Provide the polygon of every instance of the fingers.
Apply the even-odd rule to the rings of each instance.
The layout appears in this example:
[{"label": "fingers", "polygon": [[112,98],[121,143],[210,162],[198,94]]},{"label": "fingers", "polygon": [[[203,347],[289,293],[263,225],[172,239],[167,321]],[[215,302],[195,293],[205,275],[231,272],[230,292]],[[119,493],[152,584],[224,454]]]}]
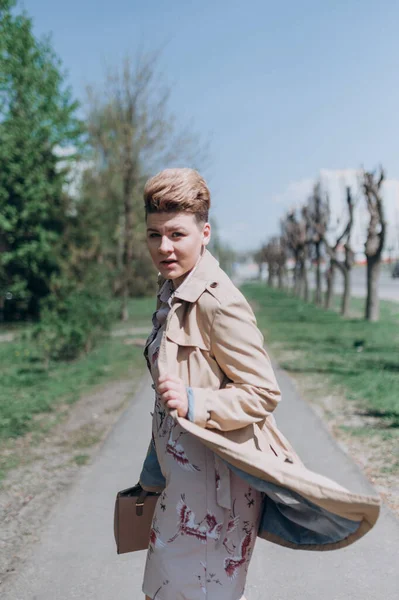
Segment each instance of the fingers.
[{"label": "fingers", "polygon": [[177,391],[182,389],[182,387],[181,383],[173,382],[168,380],[158,385],[158,391],[161,393],[165,392],[169,390],[173,390]]},{"label": "fingers", "polygon": [[184,382],[180,377],[168,374],[158,377],[158,383],[157,390],[160,396],[161,401],[166,405],[168,409],[177,409],[178,415],[184,417],[186,416],[188,409],[188,405],[186,388]]},{"label": "fingers", "polygon": [[158,379],[158,383],[157,390],[161,393],[168,390],[174,390],[182,392],[185,388],[185,384],[181,378],[174,376],[163,376]]},{"label": "fingers", "polygon": [[165,403],[169,400],[181,400],[181,394],[176,390],[169,390],[161,394],[161,400]]},{"label": "fingers", "polygon": [[179,399],[172,399],[165,402],[165,403],[168,408],[171,409],[175,408],[178,409],[182,407],[182,401]]},{"label": "fingers", "polygon": [[188,408],[185,402],[181,400],[173,399],[168,401],[165,404],[169,410],[176,409],[179,416],[184,417],[186,417],[188,410]]},{"label": "fingers", "polygon": [[182,379],[175,375],[165,374],[160,376],[159,375],[158,382],[159,384],[167,381],[176,382],[182,382]]}]

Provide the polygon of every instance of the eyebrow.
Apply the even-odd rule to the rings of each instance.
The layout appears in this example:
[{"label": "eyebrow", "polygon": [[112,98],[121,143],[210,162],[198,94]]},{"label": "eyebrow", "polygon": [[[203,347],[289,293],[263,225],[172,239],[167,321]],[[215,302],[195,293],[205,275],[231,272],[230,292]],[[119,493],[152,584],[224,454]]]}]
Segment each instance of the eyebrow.
[{"label": "eyebrow", "polygon": [[[172,226],[165,229],[168,231],[182,231],[186,232],[184,226]],[[147,230],[148,231],[156,232],[159,233],[159,229],[158,231],[157,229],[148,227]]]}]

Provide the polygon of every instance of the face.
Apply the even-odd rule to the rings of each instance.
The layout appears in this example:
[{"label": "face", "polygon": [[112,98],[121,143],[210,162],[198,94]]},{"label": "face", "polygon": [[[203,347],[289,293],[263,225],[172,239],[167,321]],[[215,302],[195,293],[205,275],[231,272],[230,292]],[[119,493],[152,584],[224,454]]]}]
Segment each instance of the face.
[{"label": "face", "polygon": [[210,240],[210,223],[198,224],[193,214],[185,212],[175,212],[171,213],[161,212],[147,215],[147,245],[154,264],[164,278],[171,279],[176,287],[180,284],[195,265],[200,255],[202,247],[207,245]]}]

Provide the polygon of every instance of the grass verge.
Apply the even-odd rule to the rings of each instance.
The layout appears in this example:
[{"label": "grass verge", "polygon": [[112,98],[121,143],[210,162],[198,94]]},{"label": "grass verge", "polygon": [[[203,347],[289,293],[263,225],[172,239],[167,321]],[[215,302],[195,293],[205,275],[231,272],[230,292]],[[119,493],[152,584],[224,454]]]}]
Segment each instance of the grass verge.
[{"label": "grass verge", "polygon": [[369,323],[362,320],[364,300],[353,299],[350,308],[351,319],[343,319],[337,312],[339,308],[339,298],[335,298],[334,311],[327,311],[304,302],[286,293],[257,284],[247,284],[242,289],[256,311],[258,324],[264,334],[268,346],[280,365],[290,373],[303,397],[307,399],[340,445],[360,467],[383,499],[395,514],[399,516],[399,401],[399,304],[392,302],[381,302],[381,318],[379,323]]},{"label": "grass verge", "polygon": [[[100,384],[129,375],[133,377],[141,375],[146,368],[142,353],[142,347],[134,345],[134,333],[130,337],[120,336],[104,337],[92,351],[76,360],[68,362],[52,362],[47,366],[37,360],[34,346],[30,342],[22,341],[21,336],[16,335],[14,342],[0,342],[0,442],[23,435],[29,432],[43,432],[54,424],[56,418],[50,419],[42,418],[47,414],[57,414],[57,407],[72,404],[80,398],[83,393]],[[153,299],[141,298],[130,300],[130,320],[122,326],[129,328],[136,327],[151,327],[151,320],[154,304]],[[115,328],[121,329],[121,323],[116,323]]]},{"label": "grass verge", "polygon": [[[246,284],[243,288],[244,295],[254,304],[259,328],[264,332],[266,340],[282,367],[293,373],[322,374],[327,377],[330,383],[345,389],[347,400],[357,402],[369,416],[378,417],[385,428],[399,428],[399,304],[391,302],[381,302],[381,317],[378,323],[367,322],[360,318],[344,319],[334,311],[327,311],[279,290],[273,289],[260,284]],[[363,301],[354,298],[351,307],[351,314],[359,314]]]}]

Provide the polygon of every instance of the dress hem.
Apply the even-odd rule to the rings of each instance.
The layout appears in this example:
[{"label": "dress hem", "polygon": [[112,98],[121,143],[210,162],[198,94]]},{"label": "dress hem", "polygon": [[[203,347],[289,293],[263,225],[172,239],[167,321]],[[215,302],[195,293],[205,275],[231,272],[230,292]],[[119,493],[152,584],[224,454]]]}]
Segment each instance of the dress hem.
[{"label": "dress hem", "polygon": [[[143,593],[145,597],[146,595],[150,600],[154,600],[144,589],[142,586],[142,593]],[[244,594],[243,594],[238,598],[233,598],[230,600],[246,600],[246,598]],[[157,597],[156,600],[162,600],[162,597]]]}]

